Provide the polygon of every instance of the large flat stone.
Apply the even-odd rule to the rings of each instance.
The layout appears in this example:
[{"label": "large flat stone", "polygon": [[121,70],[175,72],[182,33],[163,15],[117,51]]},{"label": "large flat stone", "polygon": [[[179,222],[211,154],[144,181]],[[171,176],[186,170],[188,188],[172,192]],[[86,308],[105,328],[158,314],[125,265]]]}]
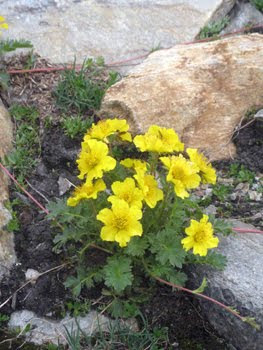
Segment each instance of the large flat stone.
[{"label": "large flat stone", "polygon": [[76,56],[77,60],[81,62],[86,57],[104,56],[107,61],[114,61],[129,58],[146,53],[156,46],[169,47],[181,42],[193,40],[200,30],[209,20],[226,15],[234,5],[235,0],[205,0],[199,1],[185,0],[79,0],[0,0],[0,13],[5,17],[10,26],[9,30],[3,35],[13,38],[23,38],[31,41],[40,55],[58,63],[72,62]]},{"label": "large flat stone", "polygon": [[[195,278],[200,280],[205,274],[209,282],[209,287],[205,290],[204,294],[209,295],[219,301],[238,310],[242,316],[254,317],[257,323],[261,326],[261,330],[258,331],[212,303],[207,301],[201,300],[201,305],[209,320],[219,334],[226,338],[237,350],[261,350],[263,346],[263,245],[263,234],[247,233],[238,233],[234,236],[230,236],[226,238],[222,238],[219,247],[219,251],[227,257],[228,262],[226,268],[222,271],[208,270],[203,268],[199,269]],[[234,226],[247,229],[256,229],[252,226],[238,221],[234,221]]]},{"label": "large flat stone", "polygon": [[262,67],[263,57],[263,36],[259,34],[236,36],[211,42],[175,46],[170,49],[154,52],[141,64],[134,69],[130,74],[108,90],[102,103],[101,116],[126,118],[135,132],[144,132],[153,124],[174,128],[188,147],[198,148],[204,151],[211,160],[218,160],[235,155],[235,148],[231,140],[235,128],[249,109],[263,106],[263,71]]}]

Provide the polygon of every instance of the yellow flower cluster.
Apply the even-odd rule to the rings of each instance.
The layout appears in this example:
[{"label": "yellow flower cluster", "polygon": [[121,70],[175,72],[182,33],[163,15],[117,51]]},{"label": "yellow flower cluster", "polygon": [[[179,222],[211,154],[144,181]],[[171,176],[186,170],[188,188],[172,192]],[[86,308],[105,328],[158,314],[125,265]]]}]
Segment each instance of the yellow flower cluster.
[{"label": "yellow flower cluster", "polygon": [[186,152],[190,158],[188,161],[181,153],[178,157],[173,155],[169,157],[160,157],[161,161],[168,170],[167,178],[166,176],[167,181],[173,183],[175,192],[177,196],[183,199],[190,196],[187,190],[197,188],[200,184],[201,181],[206,184],[207,183],[216,184],[216,174],[215,170],[204,156],[204,155],[198,153],[196,149],[187,148]]},{"label": "yellow flower cluster", "polygon": [[[117,241],[121,247],[125,247],[133,236],[141,236],[143,232],[142,226],[139,221],[142,217],[142,211],[143,201],[151,208],[155,207],[158,201],[163,200],[163,192],[158,187],[157,181],[155,179],[152,175],[146,173],[146,165],[138,160],[135,160],[134,165],[134,169],[136,173],[133,177],[127,177],[123,182],[117,181],[114,182],[111,187],[113,195],[108,197],[108,201],[112,203],[112,209],[102,209],[97,216],[97,219],[103,222],[105,226],[102,229],[101,234],[101,238],[106,241]],[[130,165],[133,160],[127,159],[121,162],[123,164]]]},{"label": "yellow flower cluster", "polygon": [[152,125],[147,132],[143,135],[137,135],[134,139],[134,144],[143,152],[148,151],[162,153],[171,153],[175,151],[180,152],[178,151],[183,151],[184,147],[184,143],[181,143],[178,136],[173,129],[168,129],[163,127],[155,126],[157,125]]},{"label": "yellow flower cluster", "polygon": [[[2,16],[0,16],[0,28],[4,29],[8,29],[8,25],[5,21],[5,18]],[[1,32],[0,30],[0,34],[1,36]]]},{"label": "yellow flower cluster", "polygon": [[[158,202],[164,199],[164,194],[155,178],[156,166],[153,171],[151,164],[139,159],[127,158],[119,162],[122,166],[129,169],[132,173],[131,177],[126,177],[124,181],[116,181],[111,184],[111,192],[107,200],[111,203],[111,208],[103,208],[95,217],[104,224],[101,230],[101,239],[105,241],[117,241],[121,247],[125,247],[133,236],[142,236],[143,228],[140,220],[143,215],[143,203],[154,209]],[[189,190],[198,187],[200,182],[213,184],[217,181],[215,171],[204,156],[198,153],[196,149],[188,148],[183,156],[184,146],[174,130],[152,125],[144,135],[137,135],[133,141],[137,148],[142,152],[154,152],[156,161],[159,159],[167,171],[166,181],[173,184],[175,195],[183,199],[189,196]],[[113,119],[100,121],[96,124],[93,124],[84,137],[82,148],[77,161],[80,179],[85,179],[85,183],[81,186],[77,187],[66,203],[70,206],[76,206],[81,199],[96,199],[99,192],[105,191],[106,185],[102,178],[106,172],[113,170],[118,162],[111,156],[108,144],[112,138],[132,142],[132,138],[126,120]],[[207,255],[207,249],[217,246],[218,240],[213,234],[212,224],[208,222],[208,218],[205,214],[200,222],[191,219],[191,225],[185,231],[188,236],[181,241],[185,250],[193,249],[194,254]]]}]

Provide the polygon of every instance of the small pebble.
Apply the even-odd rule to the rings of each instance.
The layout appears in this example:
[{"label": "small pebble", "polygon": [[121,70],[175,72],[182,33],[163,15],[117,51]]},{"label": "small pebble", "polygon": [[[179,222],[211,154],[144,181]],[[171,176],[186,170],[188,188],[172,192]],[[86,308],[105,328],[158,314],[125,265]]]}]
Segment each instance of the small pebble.
[{"label": "small pebble", "polygon": [[257,191],[249,191],[248,193],[250,200],[257,201],[261,201],[262,197],[262,193],[258,193]]},{"label": "small pebble", "polygon": [[25,274],[26,281],[32,280],[32,282],[34,282],[39,278],[40,274],[37,270],[31,269],[30,268],[28,269],[27,270]]}]

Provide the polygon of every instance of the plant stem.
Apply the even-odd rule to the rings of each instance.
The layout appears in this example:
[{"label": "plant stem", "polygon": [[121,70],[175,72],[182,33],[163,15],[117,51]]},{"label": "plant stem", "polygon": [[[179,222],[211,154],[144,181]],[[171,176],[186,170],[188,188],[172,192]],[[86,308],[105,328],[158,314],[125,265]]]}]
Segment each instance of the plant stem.
[{"label": "plant stem", "polygon": [[156,276],[152,275],[151,275],[153,278],[162,283],[177,289],[191,294],[196,295],[217,305],[223,308],[232,314],[240,319],[240,320],[245,321],[246,318],[242,316],[236,311],[224,304],[210,297],[200,293],[197,293],[189,289],[172,283],[164,280]]}]

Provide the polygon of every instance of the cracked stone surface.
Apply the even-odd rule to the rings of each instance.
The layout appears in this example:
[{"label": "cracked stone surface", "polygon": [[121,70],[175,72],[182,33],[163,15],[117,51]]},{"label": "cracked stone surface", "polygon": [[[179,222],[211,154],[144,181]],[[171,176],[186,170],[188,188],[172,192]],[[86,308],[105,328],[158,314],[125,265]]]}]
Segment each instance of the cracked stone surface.
[{"label": "cracked stone surface", "polygon": [[209,21],[226,15],[234,5],[235,0],[204,0],[200,1],[186,0],[81,0],[0,0],[0,13],[5,17],[11,28],[3,35],[13,38],[23,38],[31,41],[36,51],[42,56],[58,63],[72,62],[75,56],[80,63],[86,57],[92,57],[103,56],[107,62],[125,59],[146,53],[158,46],[166,48],[182,42],[193,40],[203,26]]}]

